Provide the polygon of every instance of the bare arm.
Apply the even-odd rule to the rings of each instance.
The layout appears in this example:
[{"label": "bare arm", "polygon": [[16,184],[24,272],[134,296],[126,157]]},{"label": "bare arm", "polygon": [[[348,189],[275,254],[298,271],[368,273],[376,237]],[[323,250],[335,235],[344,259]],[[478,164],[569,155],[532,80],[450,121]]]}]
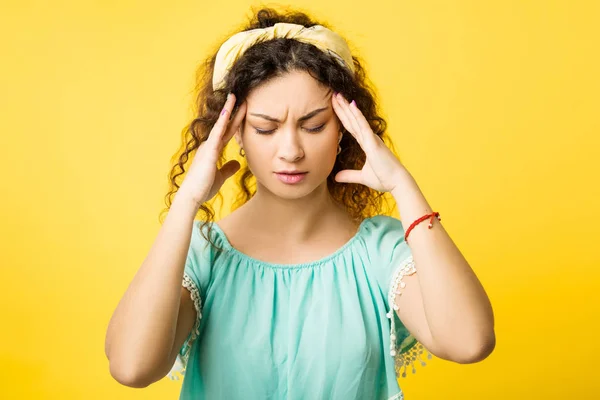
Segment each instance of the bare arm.
[{"label": "bare arm", "polygon": [[105,352],[110,364],[110,373],[116,380],[125,385],[135,387],[145,387],[165,376],[173,364],[179,348],[192,328],[196,315],[189,293],[182,285],[183,273],[187,254],[190,243],[193,223],[198,206],[191,198],[178,193],[152,247],[115,310],[108,326],[105,344]]},{"label": "bare arm", "polygon": [[239,169],[239,162],[231,160],[218,169],[217,161],[225,146],[238,129],[245,115],[246,103],[241,104],[231,122],[230,117],[236,101],[235,95],[230,94],[226,100],[221,113],[206,140],[199,145],[191,166],[175,196],[173,203],[153,245],[117,307],[109,323],[106,336],[105,352],[109,361],[111,375],[122,384],[134,387],[145,387],[165,376],[173,365],[180,347],[191,330],[196,318],[196,313],[189,294],[182,286],[185,263],[190,244],[194,218],[200,205],[215,196],[224,182]]},{"label": "bare arm", "polygon": [[[393,299],[398,307],[397,314],[406,327],[424,347],[441,358],[463,363],[479,361],[491,353],[495,347],[494,316],[490,301],[474,272],[457,247],[439,222],[435,221],[430,231],[425,222],[415,227],[408,239],[417,274],[406,277],[404,294]],[[432,211],[412,176],[378,135],[374,134],[369,123],[354,100],[350,103],[339,93],[332,97],[332,105],[344,127],[354,136],[368,157],[361,170],[342,170],[334,177],[337,182],[358,183],[380,191],[389,191],[394,197],[398,206],[404,230],[408,229],[410,223]]]},{"label": "bare arm", "polygon": [[[471,363],[480,361],[488,356],[495,348],[494,316],[490,301],[483,287],[470,266],[444,229],[440,222],[435,219],[432,228],[428,229],[429,221],[425,221],[415,227],[408,239],[417,272],[413,275],[404,277],[405,287],[395,300],[399,307],[397,314],[410,332],[432,353],[441,358],[461,363]],[[397,192],[393,193],[400,211],[405,232],[413,221],[432,211],[413,178],[408,175],[403,182],[399,183]]]},{"label": "bare arm", "polygon": [[221,113],[206,140],[200,144],[185,178],[176,194],[174,201],[153,245],[117,307],[109,323],[106,336],[105,352],[109,361],[111,375],[122,384],[134,387],[144,387],[164,377],[173,365],[179,349],[196,321],[196,312],[188,292],[182,286],[185,263],[190,244],[194,218],[200,205],[214,197],[224,182],[239,170],[239,162],[232,160],[217,168],[219,156],[240,126],[245,117],[246,103],[241,103],[234,118],[229,120],[236,101],[235,95],[229,94],[226,100]]}]

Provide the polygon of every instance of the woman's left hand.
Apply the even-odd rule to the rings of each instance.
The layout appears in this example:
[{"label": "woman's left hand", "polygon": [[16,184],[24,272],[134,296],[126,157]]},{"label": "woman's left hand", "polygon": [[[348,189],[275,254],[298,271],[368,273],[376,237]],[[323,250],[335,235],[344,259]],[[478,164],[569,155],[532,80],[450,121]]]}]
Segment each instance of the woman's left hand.
[{"label": "woman's left hand", "polygon": [[337,173],[335,177],[336,182],[355,183],[362,184],[379,191],[392,192],[403,178],[410,174],[386,145],[381,138],[372,131],[368,122],[353,101],[350,105],[341,94],[337,93],[332,96],[333,108],[346,130],[352,134],[366,154],[366,162],[361,170],[344,170]]}]

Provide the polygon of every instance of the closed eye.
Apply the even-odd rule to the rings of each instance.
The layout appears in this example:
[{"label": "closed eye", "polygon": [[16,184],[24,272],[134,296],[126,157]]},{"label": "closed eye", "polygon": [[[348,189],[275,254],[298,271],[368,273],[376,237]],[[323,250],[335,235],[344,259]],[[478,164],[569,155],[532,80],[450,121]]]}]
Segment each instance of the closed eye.
[{"label": "closed eye", "polygon": [[[314,128],[305,128],[306,131],[313,133],[319,132],[323,130],[326,124],[323,124],[319,126]],[[255,127],[255,132],[258,134],[262,134],[267,135],[272,133],[277,129],[267,130],[263,130],[256,128]]]},{"label": "closed eye", "polygon": [[306,128],[307,131],[312,132],[319,132],[323,130],[325,126],[325,124],[322,124],[322,125],[315,128]]},{"label": "closed eye", "polygon": [[274,132],[275,130],[276,129],[270,130],[261,130],[257,128],[255,128],[256,133],[261,134],[269,134]]}]

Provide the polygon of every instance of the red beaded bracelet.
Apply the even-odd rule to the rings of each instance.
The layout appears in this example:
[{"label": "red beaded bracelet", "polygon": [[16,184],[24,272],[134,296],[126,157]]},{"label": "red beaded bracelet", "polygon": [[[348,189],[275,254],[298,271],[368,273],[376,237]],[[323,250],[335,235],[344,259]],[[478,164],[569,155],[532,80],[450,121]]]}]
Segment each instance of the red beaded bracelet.
[{"label": "red beaded bracelet", "polygon": [[429,218],[430,218],[430,222],[428,226],[429,229],[431,229],[433,225],[433,221],[436,216],[439,221],[441,221],[441,218],[439,212],[432,212],[434,213],[427,214],[413,222],[407,230],[405,234],[405,241],[407,241],[408,237],[409,234],[414,227],[425,220]]}]

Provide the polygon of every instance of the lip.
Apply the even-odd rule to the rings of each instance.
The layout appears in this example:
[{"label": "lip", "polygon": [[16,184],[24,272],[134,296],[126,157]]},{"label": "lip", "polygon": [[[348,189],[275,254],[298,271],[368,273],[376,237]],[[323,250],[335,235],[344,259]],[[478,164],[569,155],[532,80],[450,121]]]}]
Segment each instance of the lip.
[{"label": "lip", "polygon": [[281,171],[275,171],[275,173],[280,174],[298,174],[307,173],[307,171],[293,170],[285,170]]},{"label": "lip", "polygon": [[276,177],[281,181],[284,183],[289,184],[296,184],[304,180],[304,179],[307,174],[307,172],[299,173],[283,173],[275,172]]}]

